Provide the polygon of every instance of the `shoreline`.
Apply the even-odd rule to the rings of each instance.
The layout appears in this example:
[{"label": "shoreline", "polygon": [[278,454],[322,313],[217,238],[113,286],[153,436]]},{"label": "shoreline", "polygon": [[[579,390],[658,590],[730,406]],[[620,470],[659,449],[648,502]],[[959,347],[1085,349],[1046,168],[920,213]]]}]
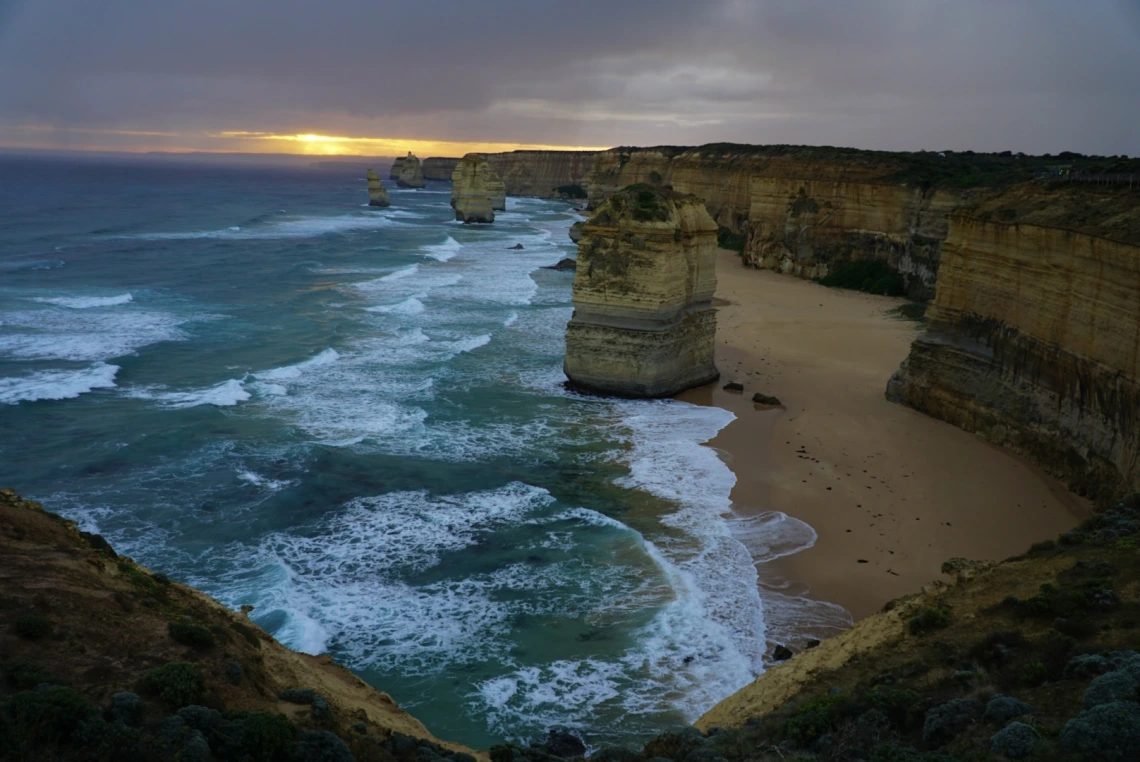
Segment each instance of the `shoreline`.
[{"label": "shoreline", "polygon": [[[1032,543],[1066,532],[1092,511],[1089,505],[1029,462],[967,432],[884,399],[886,382],[907,354],[919,327],[915,322],[886,314],[907,300],[826,288],[794,277],[742,267],[736,252],[718,251],[718,323],[716,361],[722,375],[717,383],[682,393],[676,398],[695,404],[722,407],[738,417],[708,442],[738,478],[731,495],[734,514],[742,519],[777,512],[809,524],[817,536],[812,546],[757,565],[765,601],[782,594],[844,607],[857,622],[893,599],[912,593],[941,576],[940,565],[952,556],[995,561],[1025,552]],[[784,622],[782,629],[799,633],[801,648],[813,625],[809,622]],[[755,391],[780,398],[780,407],[757,406],[750,399]],[[744,394],[721,389],[730,380],[744,384]],[[781,630],[781,623],[768,621],[770,647],[774,628]]]}]

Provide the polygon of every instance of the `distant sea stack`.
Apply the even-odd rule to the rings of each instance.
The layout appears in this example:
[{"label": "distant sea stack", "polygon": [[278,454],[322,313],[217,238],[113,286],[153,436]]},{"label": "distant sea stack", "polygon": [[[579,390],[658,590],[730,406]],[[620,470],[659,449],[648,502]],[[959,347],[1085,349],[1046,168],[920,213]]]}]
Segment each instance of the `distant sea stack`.
[{"label": "distant sea stack", "polygon": [[456,219],[465,223],[493,223],[495,210],[505,210],[505,186],[482,154],[470,153],[459,160],[452,174],[451,206],[455,209]]},{"label": "distant sea stack", "polygon": [[[1103,194],[1099,201],[1109,238],[1055,226],[1067,218],[1061,201],[1080,201],[1073,192],[1017,216],[1017,223],[991,218],[988,213],[952,215],[942,252],[935,300],[928,312],[928,326],[888,385],[887,397],[1031,456],[1053,474],[1067,480],[1072,489],[1102,504],[1140,489],[1140,231],[1127,194]],[[1091,231],[1098,229],[1089,206],[1076,204],[1077,219]],[[1114,200],[1120,205],[1120,213],[1111,213]]]},{"label": "distant sea stack", "polygon": [[406,157],[397,158],[393,164],[390,174],[390,178],[396,181],[398,188],[422,188],[426,186],[420,161],[413,153],[409,152]]},{"label": "distant sea stack", "polygon": [[719,376],[713,357],[717,315],[711,303],[716,286],[717,226],[700,199],[655,186],[633,185],[611,195],[584,225],[573,289],[574,314],[567,328],[565,372],[572,386],[591,392],[630,397],[663,397],[716,380]]},{"label": "distant sea stack", "polygon": [[425,180],[450,181],[455,168],[460,160],[459,158],[429,157],[423,161],[422,166],[423,177]]},{"label": "distant sea stack", "polygon": [[378,207],[388,207],[390,203],[389,197],[387,191],[383,185],[379,174],[372,169],[368,169],[366,174],[368,186],[369,200],[369,206]]}]

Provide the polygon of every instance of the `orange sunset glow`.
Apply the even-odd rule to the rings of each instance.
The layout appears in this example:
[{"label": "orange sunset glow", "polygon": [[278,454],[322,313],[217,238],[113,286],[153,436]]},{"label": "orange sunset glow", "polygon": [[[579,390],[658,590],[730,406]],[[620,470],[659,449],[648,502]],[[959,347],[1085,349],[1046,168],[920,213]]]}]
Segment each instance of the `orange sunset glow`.
[{"label": "orange sunset glow", "polygon": [[386,137],[327,135],[318,133],[285,134],[267,131],[232,130],[196,133],[130,129],[66,129],[36,126],[18,127],[19,139],[7,141],[10,148],[41,149],[65,147],[74,150],[105,151],[121,151],[134,153],[169,152],[251,153],[323,156],[396,156],[411,151],[422,156],[461,156],[469,152],[490,153],[518,150],[603,150],[609,146],[588,146],[499,142],[464,142]]}]

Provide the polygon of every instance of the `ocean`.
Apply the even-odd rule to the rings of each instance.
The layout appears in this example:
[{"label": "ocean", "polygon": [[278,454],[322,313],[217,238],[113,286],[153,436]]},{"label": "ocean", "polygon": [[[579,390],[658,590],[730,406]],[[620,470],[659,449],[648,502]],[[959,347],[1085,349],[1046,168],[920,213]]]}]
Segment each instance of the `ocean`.
[{"label": "ocean", "polygon": [[794,603],[761,592],[756,565],[813,543],[812,529],[780,514],[734,519],[729,496],[735,477],[706,442],[734,418],[728,411],[673,401],[623,401],[581,396],[564,390],[561,365],[573,274],[541,269],[575,253],[566,231],[578,216],[562,202],[512,197],[492,227],[454,223],[446,182],[420,190],[390,189],[391,209],[368,209],[363,165],[275,168],[0,158],[0,482],[107,537],[119,552],[236,607],[253,605],[252,619],[292,649],[331,655],[394,698],[441,737],[475,746],[540,737],[553,724],[580,729],[590,743],[634,742],[694,718],[759,674],[773,634],[796,620]]}]

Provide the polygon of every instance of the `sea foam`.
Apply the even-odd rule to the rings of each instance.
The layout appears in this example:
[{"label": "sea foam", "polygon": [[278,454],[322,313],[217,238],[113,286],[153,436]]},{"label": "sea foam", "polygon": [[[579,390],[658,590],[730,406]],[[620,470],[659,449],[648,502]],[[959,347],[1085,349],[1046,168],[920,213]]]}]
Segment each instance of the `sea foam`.
[{"label": "sea foam", "polygon": [[0,403],[11,404],[41,400],[55,400],[72,399],[95,389],[116,387],[115,378],[120,366],[97,362],[86,368],[79,370],[52,370],[35,372],[26,376],[11,378],[0,378]]}]

